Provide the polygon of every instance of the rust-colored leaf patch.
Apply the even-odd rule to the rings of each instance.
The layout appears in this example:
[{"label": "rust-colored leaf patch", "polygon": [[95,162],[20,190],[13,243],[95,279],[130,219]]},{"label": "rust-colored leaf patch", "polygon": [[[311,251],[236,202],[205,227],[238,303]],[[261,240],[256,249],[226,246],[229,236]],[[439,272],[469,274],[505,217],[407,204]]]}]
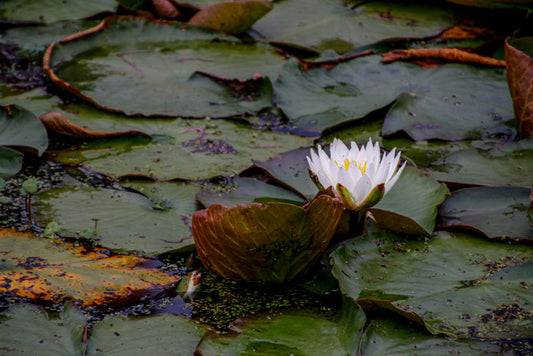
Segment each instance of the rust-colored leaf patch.
[{"label": "rust-colored leaf patch", "polygon": [[57,303],[66,299],[80,301],[86,306],[110,305],[116,303],[133,303],[146,294],[159,293],[165,289],[173,287],[179,280],[176,276],[165,274],[156,269],[143,267],[141,265],[151,261],[140,257],[122,255],[108,256],[103,249],[90,252],[82,247],[50,239],[36,237],[31,234],[9,229],[0,229],[0,292],[20,297]]},{"label": "rust-colored leaf patch", "polygon": [[533,137],[533,58],[524,51],[517,48],[528,48],[530,54],[533,53],[533,37],[527,37],[505,42],[505,56],[507,64],[507,78],[509,87],[513,101],[514,110],[518,125],[520,136],[522,138]]},{"label": "rust-colored leaf patch", "polygon": [[390,63],[396,61],[418,61],[419,64],[421,60],[428,60],[432,64],[431,60],[442,60],[450,62],[477,64],[489,66],[505,67],[505,61],[499,60],[489,57],[483,56],[454,48],[443,48],[439,49],[417,49],[395,50],[383,54],[382,63]]},{"label": "rust-colored leaf patch", "polygon": [[40,119],[43,124],[46,128],[49,134],[53,134],[71,137],[75,138],[88,139],[110,138],[121,137],[142,136],[151,137],[147,134],[139,131],[132,130],[115,132],[104,132],[91,130],[77,125],[65,118],[61,113],[55,112],[51,112],[41,116]]},{"label": "rust-colored leaf patch", "polygon": [[222,32],[235,34],[240,33],[245,31],[274,7],[270,2],[262,0],[242,0],[240,1],[232,1],[216,3],[201,10],[189,20],[190,24],[200,25]]}]

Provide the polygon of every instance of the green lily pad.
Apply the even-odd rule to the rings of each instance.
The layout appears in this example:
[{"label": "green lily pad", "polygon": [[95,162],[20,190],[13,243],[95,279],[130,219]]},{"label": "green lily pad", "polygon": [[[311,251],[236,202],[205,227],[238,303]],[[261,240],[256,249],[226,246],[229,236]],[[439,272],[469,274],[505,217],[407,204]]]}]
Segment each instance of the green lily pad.
[{"label": "green lily pad", "polygon": [[[289,118],[292,124],[291,131],[297,134],[309,136],[318,136],[325,129],[348,121],[362,118],[373,111],[386,106],[393,102],[400,93],[405,80],[416,75],[413,71],[419,69],[412,65],[403,63],[395,63],[391,65],[380,64],[381,56],[366,56],[338,64],[334,69],[320,68],[303,71],[295,60],[289,61],[284,67],[274,87],[277,99],[277,105]],[[306,99],[302,105],[302,98]]]},{"label": "green lily pad", "polygon": [[307,201],[292,191],[251,178],[237,177],[233,180],[234,186],[221,191],[216,188],[213,190],[203,190],[197,193],[196,198],[203,206],[207,208],[211,205],[218,204],[230,207],[240,204],[254,203],[283,202],[296,205],[302,205]]},{"label": "green lily pad", "polygon": [[[290,118],[291,132],[301,135],[317,136],[325,130],[350,121],[359,120],[376,110],[393,103],[386,116],[382,130],[382,136],[403,131],[416,141],[434,139],[450,141],[496,137],[516,137],[516,127],[512,104],[504,70],[483,68],[461,64],[448,64],[435,68],[421,68],[412,64],[402,63],[381,64],[381,56],[364,56],[338,64],[333,68],[316,68],[305,71],[293,60],[286,64],[274,86],[278,106]],[[305,105],[301,101],[302,96],[306,98]]]},{"label": "green lily pad", "polygon": [[393,355],[430,355],[460,354],[469,355],[492,355],[496,356],[511,350],[502,349],[502,346],[495,342],[474,340],[465,340],[442,337],[436,337],[426,332],[417,325],[403,321],[391,319],[379,318],[371,320],[363,336],[361,344],[361,354],[370,356]]},{"label": "green lily pad", "polygon": [[310,153],[310,148],[300,148],[298,149],[282,153],[274,156],[265,161],[254,161],[254,166],[263,170],[280,183],[289,187],[310,201],[318,192],[318,189],[310,177],[308,170],[308,163],[306,158]]},{"label": "green lily pad", "polygon": [[437,208],[444,200],[449,193],[448,188],[443,184],[439,183],[429,176],[414,168],[407,166],[394,186],[379,203],[370,209],[371,212],[378,225],[390,231],[404,234],[423,235],[428,235],[432,233],[435,226],[435,219],[437,215]]},{"label": "green lily pad", "polygon": [[143,18],[116,17],[107,18],[91,31],[53,44],[45,54],[44,66],[51,79],[57,84],[103,109],[122,112],[131,115],[183,117],[223,117],[252,112],[272,105],[272,86],[268,77],[274,81],[285,59],[271,46],[260,44],[246,44],[235,38],[195,26],[176,23],[151,21]]},{"label": "green lily pad", "polygon": [[0,352],[11,355],[81,355],[84,349],[83,340],[84,329],[87,325],[87,321],[81,312],[72,303],[66,303],[61,312],[48,313],[36,306],[28,304],[20,304],[11,307],[0,315]]},{"label": "green lily pad", "polygon": [[45,151],[48,145],[48,139],[46,131],[38,118],[31,112],[19,106],[12,105],[8,106],[0,106],[0,145],[5,146],[14,146],[29,150],[40,155]]},{"label": "green lily pad", "polygon": [[533,314],[530,307],[533,302],[533,296],[528,289],[533,281],[533,262],[530,246],[523,246],[476,238],[468,235],[439,232],[429,239],[406,240],[390,233],[374,233],[346,242],[331,254],[334,276],[339,280],[341,291],[366,307],[380,307],[388,309],[425,325],[430,332],[462,337],[504,338],[517,339],[529,337],[533,331]]},{"label": "green lily pad", "polygon": [[200,121],[176,119],[172,120],[165,120],[148,119],[143,122],[144,127],[138,127],[139,131],[149,133],[154,139],[149,143],[143,138],[131,139],[97,140],[82,146],[78,149],[69,149],[52,152],[54,161],[72,164],[82,164],[95,171],[117,177],[132,175],[142,175],[164,180],[179,178],[193,180],[210,178],[215,176],[237,174],[251,165],[253,159],[265,159],[278,153],[308,144],[310,140],[292,135],[254,130],[244,123],[216,120],[206,120]]},{"label": "green lily pad", "polygon": [[469,6],[482,8],[501,9],[516,8],[527,9],[531,9],[533,6],[533,1],[529,0],[447,0],[457,4]]},{"label": "green lily pad", "polygon": [[110,306],[114,304],[125,305],[129,303],[138,303],[141,296],[160,293],[174,286],[179,281],[178,277],[160,272],[158,269],[139,266],[153,262],[144,258],[123,255],[109,256],[109,250],[97,249],[89,251],[82,247],[50,239],[36,237],[30,234],[6,229],[1,229],[0,234],[0,250],[3,256],[0,273],[0,293],[52,303],[58,303],[65,299],[79,302],[86,306]]},{"label": "green lily pad", "polygon": [[91,329],[88,340],[87,355],[145,355],[149,354],[160,355],[192,355],[200,339],[205,332],[205,328],[190,320],[174,315],[159,315],[147,317],[131,318],[120,316],[108,316]]},{"label": "green lily pad", "polygon": [[97,243],[118,252],[127,252],[150,256],[156,255],[167,251],[191,247],[194,243],[191,233],[191,217],[196,210],[195,195],[200,189],[198,185],[181,183],[144,183],[138,182],[133,185],[143,189],[146,194],[155,198],[151,200],[142,195],[130,192],[107,189],[94,188],[73,184],[58,188],[54,188],[37,194],[34,204],[34,215],[43,227],[53,220],[61,226],[59,236],[80,236],[82,230],[88,229],[94,233],[96,221]]},{"label": "green lily pad", "polygon": [[14,175],[19,172],[22,167],[23,159],[23,154],[15,150],[5,147],[0,146],[0,178],[7,178]]},{"label": "green lily pad", "polygon": [[343,205],[340,199],[330,196],[329,191],[318,195],[310,202],[302,207],[285,203],[270,202],[265,204],[253,203],[238,205],[231,208],[216,204],[194,214],[192,228],[198,254],[204,267],[225,278],[282,283],[288,282],[309,270],[326,249],[335,231],[343,210]]},{"label": "green lily pad", "polygon": [[319,51],[332,49],[340,53],[344,53],[361,46],[390,38],[418,38],[436,35],[448,27],[453,26],[453,12],[442,6],[396,2],[374,2],[355,5],[335,0],[309,0],[305,1],[290,0],[276,3],[274,9],[268,14],[257,22],[253,27],[263,39],[276,42],[292,43],[303,46],[311,47]]},{"label": "green lily pad", "polygon": [[92,20],[86,20],[84,21],[63,21],[41,26],[17,27],[7,30],[0,38],[0,44],[9,45],[13,45],[17,47],[15,54],[19,57],[30,57],[38,60],[48,45],[75,33],[94,27],[99,22]]},{"label": "green lily pad", "polygon": [[440,161],[436,162],[428,171],[434,177],[438,180],[456,184],[497,186],[507,186],[530,187],[533,181],[533,139],[526,139],[516,142],[507,143],[499,147],[495,147],[491,149],[471,148],[450,153]]},{"label": "green lily pad", "polygon": [[454,191],[439,209],[439,218],[438,223],[441,227],[470,229],[482,233],[491,238],[533,241],[533,230],[530,226],[527,211],[530,204],[529,196],[531,189],[516,187],[478,187]]},{"label": "green lily pad", "polygon": [[91,1],[77,0],[44,0],[36,2],[23,0],[3,0],[0,4],[0,21],[19,22],[51,23],[56,21],[80,19],[90,17],[103,12],[115,12],[117,5],[116,0],[95,0]]},{"label": "green lily pad", "polygon": [[486,136],[499,135],[513,136],[515,131],[514,115],[506,78],[505,71],[501,69],[491,69],[461,64],[447,64],[434,69],[422,70],[415,80],[410,81],[387,114],[382,131],[383,136],[403,131],[415,140],[437,139],[451,141],[471,139],[478,139]]},{"label": "green lily pad", "polygon": [[364,313],[354,305],[348,310],[344,309],[342,314],[338,313],[332,317],[306,311],[286,311],[275,315],[250,317],[237,320],[232,329],[238,331],[228,335],[220,335],[209,331],[198,345],[197,351],[203,355],[240,355],[256,353],[262,355],[318,355],[329,354],[336,355],[355,354],[359,343],[359,338],[366,319]]}]

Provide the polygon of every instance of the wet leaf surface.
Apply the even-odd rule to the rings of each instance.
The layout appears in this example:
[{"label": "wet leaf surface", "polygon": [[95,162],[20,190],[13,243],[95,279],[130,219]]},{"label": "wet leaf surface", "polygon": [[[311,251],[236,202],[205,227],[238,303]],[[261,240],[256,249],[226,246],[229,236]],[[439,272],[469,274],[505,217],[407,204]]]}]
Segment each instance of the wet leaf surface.
[{"label": "wet leaf surface", "polygon": [[[269,79],[274,80],[285,59],[276,53],[274,48],[266,45],[242,43],[236,38],[205,30],[197,26],[151,21],[140,18],[115,17],[105,19],[92,31],[52,45],[47,51],[44,61],[44,67],[55,83],[105,110],[124,112],[128,115],[201,117],[205,116],[222,117],[257,111],[272,104],[272,87]],[[244,80],[258,77],[259,84],[254,92],[237,93],[229,87],[199,73],[205,73],[221,77]]]},{"label": "wet leaf surface", "polygon": [[82,354],[84,347],[82,340],[84,329],[87,325],[85,317],[72,303],[66,303],[62,311],[54,313],[48,313],[35,305],[27,304],[20,304],[11,307],[0,315],[0,350],[6,354],[18,355],[22,354],[61,355],[77,355]]},{"label": "wet leaf surface", "polygon": [[139,257],[123,255],[108,256],[105,250],[88,251],[82,247],[49,239],[36,237],[28,234],[2,228],[0,232],[0,248],[3,258],[0,280],[0,291],[4,293],[36,300],[46,300],[53,303],[59,303],[66,299],[79,301],[84,305],[111,305],[115,303],[132,303],[147,294],[160,292],[171,287],[179,281],[178,277],[162,273],[156,269],[137,266],[148,261]]},{"label": "wet leaf surface", "polygon": [[531,336],[533,315],[529,309],[532,297],[528,290],[531,280],[533,264],[530,247],[491,241],[462,234],[439,232],[429,239],[407,240],[390,233],[376,233],[346,242],[332,253],[333,273],[338,280],[342,291],[368,308],[377,307],[388,309],[423,324],[434,334],[440,333],[462,337],[503,338],[523,338]]},{"label": "wet leaf surface", "polygon": [[128,186],[136,188],[147,196],[132,192],[109,189],[88,187],[77,183],[72,183],[37,194],[34,205],[34,215],[41,225],[45,226],[53,220],[61,226],[59,236],[84,237],[86,231],[94,233],[96,225],[96,243],[117,252],[126,252],[149,256],[153,256],[167,251],[191,247],[194,243],[191,233],[191,219],[196,207],[194,196],[200,189],[198,185],[182,183],[129,182]]},{"label": "wet leaf surface", "polygon": [[528,220],[527,212],[530,202],[529,196],[531,189],[515,187],[479,187],[454,191],[439,209],[439,219],[438,223],[441,227],[456,228],[461,228],[480,232],[490,238],[529,241],[533,240],[533,231]]}]

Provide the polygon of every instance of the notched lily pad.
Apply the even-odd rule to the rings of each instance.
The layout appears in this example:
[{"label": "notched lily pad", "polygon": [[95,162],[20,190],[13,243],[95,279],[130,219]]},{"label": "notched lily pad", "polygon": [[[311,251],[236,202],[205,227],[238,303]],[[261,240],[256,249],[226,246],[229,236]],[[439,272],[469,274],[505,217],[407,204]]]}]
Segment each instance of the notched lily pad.
[{"label": "notched lily pad", "polygon": [[[51,45],[46,52],[43,60],[45,71],[56,84],[102,109],[133,115],[176,117],[222,117],[255,112],[272,105],[272,86],[270,81],[275,79],[285,58],[278,54],[274,48],[264,44],[244,43],[234,37],[224,35],[198,26],[128,17],[108,17],[90,31],[86,31]],[[254,96],[237,97],[229,85],[199,74],[200,71],[217,77],[242,80],[254,79],[258,74],[263,77]]]},{"label": "notched lily pad", "polygon": [[285,203],[252,203],[240,205],[230,208],[216,204],[212,205],[207,209],[196,212],[193,216],[193,234],[199,256],[204,266],[215,273],[227,278],[283,283],[291,280],[307,270],[317,261],[328,245],[335,231],[343,210],[343,205],[340,200],[325,193],[319,195],[309,203],[302,207]]},{"label": "notched lily pad", "polygon": [[369,209],[378,225],[387,230],[403,234],[420,235],[428,235],[432,233],[435,226],[435,219],[437,215],[437,208],[444,200],[449,193],[448,188],[443,184],[439,183],[426,174],[412,167],[406,167],[397,182],[388,194],[375,206]]},{"label": "notched lily pad", "polygon": [[[406,240],[390,233],[375,233],[346,242],[331,254],[334,276],[339,280],[341,291],[366,306],[390,309],[423,325],[434,334],[443,334],[464,337],[521,339],[529,337],[533,331],[533,313],[529,310],[533,299],[529,287],[533,281],[533,263],[530,246],[503,243],[462,234],[439,232],[429,239]],[[500,313],[505,316],[495,317]]]},{"label": "notched lily pad", "polygon": [[491,148],[470,148],[450,153],[427,169],[428,172],[439,181],[444,181],[448,183],[470,185],[503,186],[531,187],[533,174],[533,137],[516,142],[512,142]]},{"label": "notched lily pad", "polygon": [[16,105],[11,105],[7,106],[0,106],[0,145],[18,147],[29,150],[41,156],[48,146],[48,139],[46,131],[37,117],[31,112],[23,108]]},{"label": "notched lily pad", "polygon": [[531,190],[527,188],[513,187],[479,187],[458,190],[453,192],[442,205],[439,210],[438,225],[442,227],[469,229],[482,233],[490,238],[533,241],[533,230],[529,223],[527,212],[530,202],[529,196]]},{"label": "notched lily pad", "polygon": [[37,195],[34,204],[34,215],[41,225],[45,226],[53,220],[61,226],[59,236],[87,237],[85,231],[89,231],[96,243],[118,252],[127,252],[150,256],[177,249],[190,248],[194,243],[191,232],[191,217],[196,209],[194,198],[200,187],[191,183],[130,183],[128,185],[142,191],[146,196],[132,192],[89,187],[76,184],[69,184],[64,187],[50,189]]},{"label": "notched lily pad", "polygon": [[91,252],[82,247],[47,239],[34,237],[30,234],[5,229],[0,231],[0,250],[4,259],[0,276],[0,292],[26,298],[49,301],[55,303],[67,299],[79,301],[84,305],[107,305],[137,302],[141,296],[162,291],[173,286],[180,280],[176,277],[156,270],[139,266],[149,260],[134,256],[118,255],[109,257],[107,250],[99,249]]}]

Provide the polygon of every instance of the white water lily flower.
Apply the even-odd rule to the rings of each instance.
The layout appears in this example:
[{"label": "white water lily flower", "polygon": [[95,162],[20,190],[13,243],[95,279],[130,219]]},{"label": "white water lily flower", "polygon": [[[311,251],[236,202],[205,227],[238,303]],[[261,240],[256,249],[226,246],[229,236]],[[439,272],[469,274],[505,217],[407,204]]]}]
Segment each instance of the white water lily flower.
[{"label": "white water lily flower", "polygon": [[311,175],[317,185],[322,189],[332,186],[344,202],[346,208],[352,210],[366,210],[380,201],[387,192],[391,189],[398,179],[405,166],[405,163],[399,168],[400,155],[395,148],[387,154],[381,155],[379,143],[373,144],[371,138],[366,146],[359,147],[355,142],[351,142],[350,150],[340,139],[334,139],[330,147],[330,157],[325,153],[319,144],[318,149],[318,155],[312,148],[307,158]]}]

